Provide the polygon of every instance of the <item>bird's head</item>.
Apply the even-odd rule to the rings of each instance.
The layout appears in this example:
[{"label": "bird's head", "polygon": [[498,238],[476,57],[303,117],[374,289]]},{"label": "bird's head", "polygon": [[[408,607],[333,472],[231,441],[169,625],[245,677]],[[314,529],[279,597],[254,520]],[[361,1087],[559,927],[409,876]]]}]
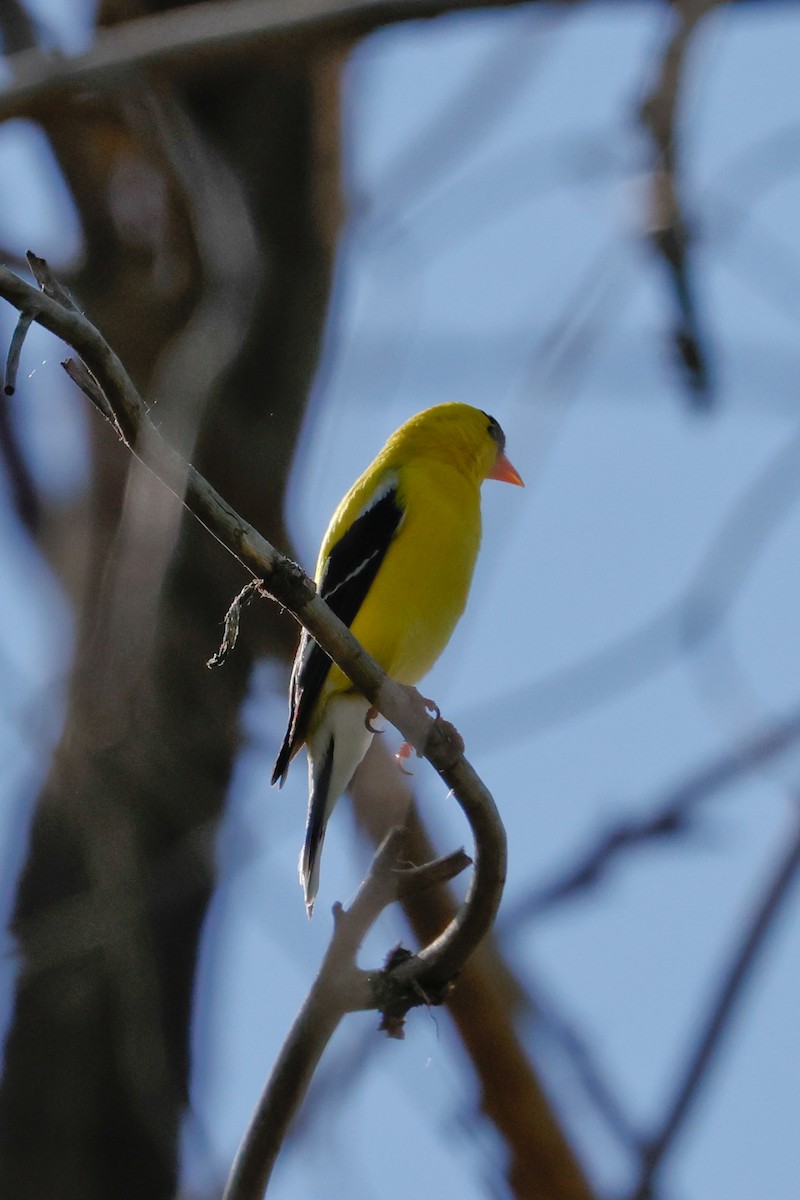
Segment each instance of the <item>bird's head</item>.
[{"label": "bird's head", "polygon": [[393,449],[400,450],[404,457],[427,458],[454,463],[478,483],[488,478],[524,486],[522,479],[505,455],[505,436],[498,422],[486,412],[465,404],[453,402],[435,406],[418,414],[405,423],[390,440]]}]

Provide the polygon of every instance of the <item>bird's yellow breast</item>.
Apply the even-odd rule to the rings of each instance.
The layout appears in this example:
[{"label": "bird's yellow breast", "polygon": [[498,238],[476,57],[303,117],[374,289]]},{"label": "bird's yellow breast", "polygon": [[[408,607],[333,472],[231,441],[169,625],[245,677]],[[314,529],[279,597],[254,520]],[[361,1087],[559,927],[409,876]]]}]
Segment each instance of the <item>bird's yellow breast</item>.
[{"label": "bird's yellow breast", "polygon": [[[423,465],[406,464],[398,474],[398,497],[405,515],[364,602],[351,625],[353,633],[371,655],[400,683],[415,684],[428,672],[445,647],[465,607],[480,541],[480,485],[449,464],[428,462]],[[335,665],[324,687],[327,693],[352,689],[352,685]]]}]

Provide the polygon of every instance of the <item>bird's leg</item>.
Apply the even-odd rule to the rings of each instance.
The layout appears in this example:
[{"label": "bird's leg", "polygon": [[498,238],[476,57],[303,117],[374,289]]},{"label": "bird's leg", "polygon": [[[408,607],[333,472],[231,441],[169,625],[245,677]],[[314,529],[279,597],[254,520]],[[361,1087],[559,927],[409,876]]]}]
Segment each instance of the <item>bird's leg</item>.
[{"label": "bird's leg", "polygon": [[373,705],[368,710],[364,718],[364,723],[366,728],[369,732],[374,734],[383,732],[383,730],[374,727],[372,723],[374,719],[380,715],[379,710]]},{"label": "bird's leg", "polygon": [[412,745],[408,741],[404,741],[398,750],[395,755],[395,759],[401,772],[407,776],[412,776],[413,772],[407,770],[403,764],[411,756],[413,749]]}]

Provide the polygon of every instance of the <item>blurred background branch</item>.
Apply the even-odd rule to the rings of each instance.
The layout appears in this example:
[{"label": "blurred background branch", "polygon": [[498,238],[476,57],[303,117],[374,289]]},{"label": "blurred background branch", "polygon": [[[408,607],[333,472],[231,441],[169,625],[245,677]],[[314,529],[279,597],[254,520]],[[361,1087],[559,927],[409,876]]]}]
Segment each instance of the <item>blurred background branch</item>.
[{"label": "blurred background branch", "polygon": [[504,909],[503,928],[505,933],[515,933],[521,923],[536,917],[551,906],[577,896],[600,883],[616,857],[636,849],[649,842],[696,835],[700,823],[695,811],[700,804],[734,785],[749,773],[762,770],[774,759],[791,753],[800,738],[800,712],[794,710],[788,716],[747,738],[739,739],[732,750],[647,805],[647,816],[619,823],[598,837],[595,843],[558,879]]},{"label": "blurred background branch", "polygon": [[687,55],[700,23],[725,0],[678,0],[673,4],[675,29],[664,50],[657,76],[641,107],[642,122],[649,133],[652,145],[650,233],[655,248],[664,262],[674,296],[677,318],[672,336],[676,356],[686,370],[689,392],[698,407],[706,407],[710,401],[709,354],[698,313],[695,276],[691,258],[692,222],[686,211],[678,153],[680,142],[677,132],[681,99],[684,88]]},{"label": "blurred background branch", "polygon": [[[798,6],[797,2],[484,4],[399,0],[254,0],[180,8],[105,0],[97,14],[10,2],[0,14],[6,70],[0,92],[3,260],[18,269],[27,245],[39,245],[128,366],[157,426],[258,529],[308,563],[331,505],[393,427],[425,404],[458,397],[497,415],[529,486],[522,517],[487,492],[485,544],[472,602],[434,690],[500,796],[511,848],[507,922],[469,963],[444,1015],[419,1023],[399,1056],[354,1019],[329,1047],[274,1180],[282,1195],[398,1196],[410,1187],[553,1200],[587,1196],[788,1195],[795,1179],[789,971],[800,924],[792,905],[796,778],[797,332]],[[302,802],[264,799],[296,627],[268,605],[248,610],[239,648],[221,673],[204,669],[240,575],[64,388],[53,346],[32,330],[0,418],[3,736],[2,889],[11,928],[0,996],[7,1030],[0,1101],[0,1194],[33,1200],[220,1197],[231,1152],[321,950],[306,927],[293,874]],[[376,745],[354,783],[354,838],[339,818],[329,853],[335,894],[348,895],[387,829],[410,813],[412,864],[465,835],[421,765],[410,789],[392,768],[391,745]],[[381,918],[398,939],[436,937],[460,901],[455,887]]]}]

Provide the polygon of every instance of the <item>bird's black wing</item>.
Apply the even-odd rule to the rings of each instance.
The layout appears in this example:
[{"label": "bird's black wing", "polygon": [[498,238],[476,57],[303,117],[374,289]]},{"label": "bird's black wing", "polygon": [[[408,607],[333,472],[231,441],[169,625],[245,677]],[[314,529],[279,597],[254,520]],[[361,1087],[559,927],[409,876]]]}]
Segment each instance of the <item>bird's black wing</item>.
[{"label": "bird's black wing", "polygon": [[[403,519],[396,478],[392,475],[375,493],[369,504],[331,549],[319,585],[319,593],[345,625],[351,625],[371,586]],[[312,712],[331,665],[331,659],[304,630],[295,659],[290,686],[290,718],[286,734],[273,771],[272,783],[285,779],[291,759],[305,741]]]}]

